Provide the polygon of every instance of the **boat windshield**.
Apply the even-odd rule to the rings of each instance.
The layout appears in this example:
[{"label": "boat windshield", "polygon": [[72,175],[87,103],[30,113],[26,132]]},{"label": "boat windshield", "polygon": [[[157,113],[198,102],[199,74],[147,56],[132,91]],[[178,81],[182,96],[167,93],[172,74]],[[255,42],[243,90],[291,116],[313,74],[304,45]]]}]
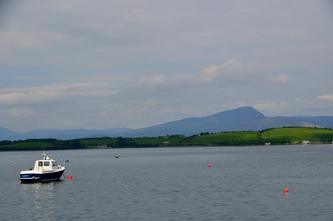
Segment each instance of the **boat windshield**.
[{"label": "boat windshield", "polygon": [[57,162],[56,161],[52,161],[52,166],[55,167],[57,166]]},{"label": "boat windshield", "polygon": [[49,166],[50,164],[50,162],[48,161],[44,161],[44,166]]}]

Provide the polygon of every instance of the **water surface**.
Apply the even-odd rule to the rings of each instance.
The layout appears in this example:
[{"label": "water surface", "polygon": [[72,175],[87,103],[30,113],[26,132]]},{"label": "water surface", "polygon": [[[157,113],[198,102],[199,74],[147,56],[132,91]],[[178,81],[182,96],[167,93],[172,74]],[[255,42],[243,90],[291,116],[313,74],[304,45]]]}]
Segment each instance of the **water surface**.
[{"label": "water surface", "polygon": [[[155,148],[91,150],[49,151],[48,154],[57,159],[66,159],[70,161],[65,175],[72,175],[74,180],[42,184],[20,184],[18,177],[19,170],[33,166],[34,161],[40,157],[40,152],[33,151],[25,152],[0,152],[0,174],[2,178],[0,184],[0,220],[193,220],[333,220],[333,145],[301,146],[237,147]],[[282,191],[285,186],[289,188],[288,196]],[[207,167],[208,162],[212,164],[212,168]],[[119,155],[119,159],[114,158]]]}]

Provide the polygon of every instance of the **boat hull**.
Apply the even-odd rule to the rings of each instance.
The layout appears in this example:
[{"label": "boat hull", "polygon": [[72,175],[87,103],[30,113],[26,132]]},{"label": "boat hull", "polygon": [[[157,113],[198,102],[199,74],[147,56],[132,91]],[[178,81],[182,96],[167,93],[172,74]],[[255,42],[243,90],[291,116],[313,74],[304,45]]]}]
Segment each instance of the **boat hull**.
[{"label": "boat hull", "polygon": [[59,171],[54,172],[40,173],[34,173],[33,171],[30,173],[20,174],[20,179],[22,183],[29,183],[42,182],[46,182],[57,181],[61,179],[61,177],[65,170],[64,169]]}]

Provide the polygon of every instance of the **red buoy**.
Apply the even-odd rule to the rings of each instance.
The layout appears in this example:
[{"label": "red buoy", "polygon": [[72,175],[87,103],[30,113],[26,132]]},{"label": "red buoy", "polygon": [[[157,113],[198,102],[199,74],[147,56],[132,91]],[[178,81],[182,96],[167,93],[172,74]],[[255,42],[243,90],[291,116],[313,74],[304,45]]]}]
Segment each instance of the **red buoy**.
[{"label": "red buoy", "polygon": [[213,164],[212,163],[208,163],[207,167],[208,165],[208,168],[212,168]]},{"label": "red buoy", "polygon": [[288,193],[289,192],[289,188],[287,187],[286,186],[283,190],[284,193]]},{"label": "red buoy", "polygon": [[71,175],[69,175],[65,178],[68,178],[66,179],[70,181],[73,180],[73,176]]}]

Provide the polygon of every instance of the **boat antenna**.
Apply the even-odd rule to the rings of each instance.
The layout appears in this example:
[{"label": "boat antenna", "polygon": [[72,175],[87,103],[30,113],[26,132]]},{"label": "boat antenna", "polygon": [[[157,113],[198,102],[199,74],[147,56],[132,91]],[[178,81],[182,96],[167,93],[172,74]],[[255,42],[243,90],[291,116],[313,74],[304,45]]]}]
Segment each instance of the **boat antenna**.
[{"label": "boat antenna", "polygon": [[43,151],[42,155],[42,159],[45,160],[46,160],[46,155],[44,151]]}]

